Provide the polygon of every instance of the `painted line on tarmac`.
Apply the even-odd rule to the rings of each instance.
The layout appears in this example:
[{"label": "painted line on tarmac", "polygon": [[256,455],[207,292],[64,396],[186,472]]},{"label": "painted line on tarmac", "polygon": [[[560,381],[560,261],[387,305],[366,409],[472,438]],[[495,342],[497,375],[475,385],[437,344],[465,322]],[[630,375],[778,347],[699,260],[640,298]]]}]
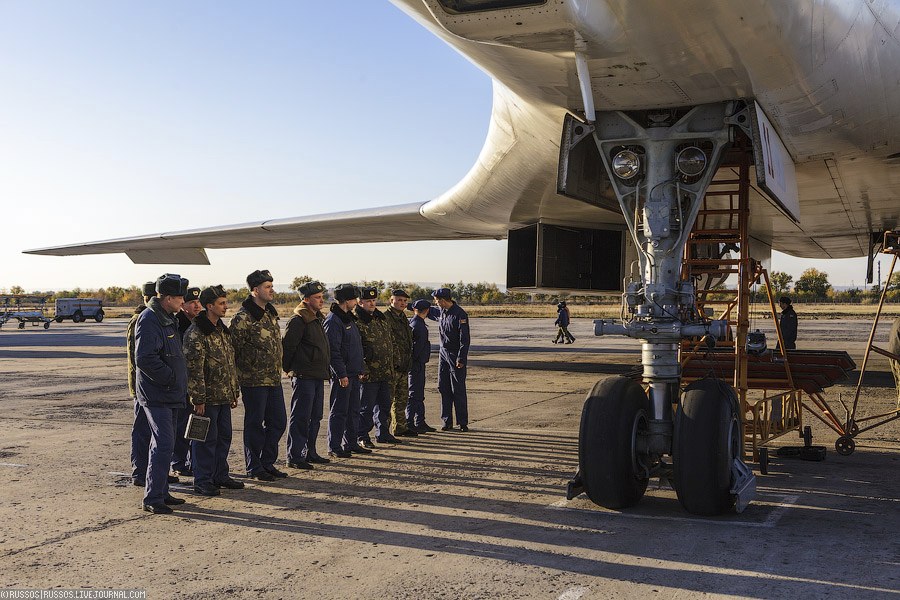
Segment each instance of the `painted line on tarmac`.
[{"label": "painted line on tarmac", "polygon": [[627,518],[651,520],[661,520],[669,522],[682,522],[698,524],[707,524],[729,526],[738,526],[758,528],[774,528],[780,520],[798,500],[800,496],[783,496],[781,502],[777,503],[764,521],[760,522],[754,522],[730,520],[711,520],[681,517],[654,515],[646,515],[609,511],[601,509],[595,510],[569,507],[569,501],[564,499],[548,505],[551,510],[562,510],[584,514],[623,517]]},{"label": "painted line on tarmac", "polygon": [[5,467],[24,468],[28,466],[29,465],[24,464],[12,463],[8,463],[2,462],[1,464],[0,462],[0,467]]},{"label": "painted line on tarmac", "polygon": [[557,600],[578,600],[590,591],[588,588],[580,586],[575,586],[568,589],[559,596],[558,596]]}]

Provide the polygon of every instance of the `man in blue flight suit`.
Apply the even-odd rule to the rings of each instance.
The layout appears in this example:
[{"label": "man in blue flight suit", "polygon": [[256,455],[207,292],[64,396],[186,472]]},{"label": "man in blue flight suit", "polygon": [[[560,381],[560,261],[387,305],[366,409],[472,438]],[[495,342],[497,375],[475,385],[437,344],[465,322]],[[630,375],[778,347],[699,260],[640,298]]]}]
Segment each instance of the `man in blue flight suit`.
[{"label": "man in blue flight suit", "polygon": [[366,376],[361,337],[353,310],[356,306],[360,292],[358,288],[352,284],[340,284],[334,290],[335,302],[331,305],[329,315],[325,318],[323,326],[330,346],[330,370],[331,374],[330,411],[327,437],[329,448],[329,457],[350,458],[353,452],[371,454],[370,450],[359,447],[357,443],[357,433],[359,422],[360,383]]},{"label": "man in blue flight suit", "polygon": [[175,315],[181,307],[188,285],[188,280],[172,274],[165,274],[158,279],[156,285],[157,297],[151,299],[146,310],[141,313],[135,326],[135,355],[137,396],[151,429],[151,438],[144,499],[142,505],[143,510],[156,514],[172,513],[170,506],[184,503],[184,500],[172,497],[168,491],[168,474],[175,442],[175,413],[186,406],[187,390],[187,369]]},{"label": "man in blue flight suit", "polygon": [[425,387],[426,363],[430,360],[431,346],[428,327],[425,321],[426,317],[436,321],[439,311],[428,300],[420,299],[413,303],[411,307],[415,314],[409,321],[413,338],[411,367],[408,376],[408,400],[406,410],[407,426],[412,428],[419,433],[433,432],[437,430],[425,422]]},{"label": "man in blue flight suit", "polygon": [[466,368],[467,356],[470,344],[470,333],[467,313],[453,300],[451,290],[447,288],[440,288],[431,293],[441,310],[439,330],[440,334],[439,388],[442,401],[442,431],[452,430],[453,424],[453,412],[455,412],[460,431],[468,432],[468,415],[466,385]]},{"label": "man in blue flight suit", "polygon": [[[176,415],[176,426],[175,447],[172,460],[171,469],[176,475],[193,476],[190,457],[191,443],[184,436],[187,426],[188,418],[191,412],[191,408],[185,408]],[[178,326],[183,343],[186,332],[196,317],[203,309],[200,300],[200,287],[190,287],[184,295],[184,303],[181,310],[177,314]]]}]

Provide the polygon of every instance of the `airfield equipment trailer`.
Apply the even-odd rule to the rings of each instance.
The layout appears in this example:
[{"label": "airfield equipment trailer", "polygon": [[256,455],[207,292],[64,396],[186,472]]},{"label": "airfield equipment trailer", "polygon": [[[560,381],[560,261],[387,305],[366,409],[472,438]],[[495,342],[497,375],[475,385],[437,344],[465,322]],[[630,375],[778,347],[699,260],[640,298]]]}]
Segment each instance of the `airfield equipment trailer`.
[{"label": "airfield equipment trailer", "polygon": [[91,298],[59,298],[56,301],[55,321],[59,323],[66,319],[71,319],[76,323],[83,322],[89,318],[93,318],[98,323],[102,321],[105,315],[103,308],[102,300]]},{"label": "airfield equipment trailer", "polygon": [[27,323],[37,326],[43,325],[43,329],[49,329],[51,320],[46,314],[46,297],[22,295],[0,295],[0,327],[12,320],[18,321],[18,329],[24,329]]}]

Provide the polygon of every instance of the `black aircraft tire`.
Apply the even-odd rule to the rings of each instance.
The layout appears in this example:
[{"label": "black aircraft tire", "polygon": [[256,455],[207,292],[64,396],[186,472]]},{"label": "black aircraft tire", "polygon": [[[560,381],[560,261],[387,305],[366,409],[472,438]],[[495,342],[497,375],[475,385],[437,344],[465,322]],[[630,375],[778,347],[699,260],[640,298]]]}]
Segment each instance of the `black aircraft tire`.
[{"label": "black aircraft tire", "polygon": [[686,388],[676,412],[673,443],[674,485],[679,501],[688,512],[699,515],[718,515],[730,510],[735,503],[731,493],[731,467],[734,458],[740,456],[742,444],[741,425],[737,398],[732,388],[719,379],[704,379],[695,382]]},{"label": "black aircraft tire", "polygon": [[596,383],[584,403],[579,433],[579,465],[585,493],[595,504],[612,509],[620,509],[635,505],[642,498],[648,483],[648,479],[635,473],[634,462],[634,434],[636,423],[645,422],[649,417],[649,401],[642,387],[633,380],[618,376],[608,378]]},{"label": "black aircraft tire", "polygon": [[103,321],[105,315],[103,311],[101,310],[96,313],[94,318],[97,323],[99,323]]}]

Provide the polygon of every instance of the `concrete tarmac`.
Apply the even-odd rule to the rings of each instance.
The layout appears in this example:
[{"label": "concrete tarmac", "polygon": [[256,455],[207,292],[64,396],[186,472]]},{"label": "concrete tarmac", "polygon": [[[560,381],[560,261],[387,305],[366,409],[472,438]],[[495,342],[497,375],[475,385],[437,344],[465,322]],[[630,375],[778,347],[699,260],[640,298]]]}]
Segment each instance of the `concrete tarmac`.
[{"label": "concrete tarmac", "polygon": [[[0,328],[0,588],[141,588],[149,598],[631,598],[739,597],[754,598],[900,598],[900,482],[900,421],[861,435],[851,457],[834,452],[835,434],[808,415],[804,417],[829,453],[823,463],[773,458],[768,475],[758,475],[758,497],[744,513],[704,519],[684,512],[672,490],[653,481],[640,505],[624,511],[601,510],[583,496],[566,502],[565,485],[578,464],[577,432],[584,396],[598,379],[622,373],[641,359],[638,342],[593,337],[589,320],[574,320],[575,345],[551,345],[555,330],[547,319],[472,319],[473,346],[469,367],[470,432],[436,432],[366,456],[335,460],[310,472],[287,469],[291,477],[272,483],[245,480],[248,487],[213,498],[192,495],[190,485],[172,485],[172,493],[188,500],[171,516],[154,516],[139,510],[142,491],[129,483],[132,406],[125,379],[124,320],[52,324],[49,330]],[[800,321],[800,348],[846,348],[859,365],[869,328],[867,321]],[[868,415],[895,407],[897,398],[886,360],[876,355],[866,379],[861,412]],[[234,476],[243,477],[242,407],[234,411],[235,435],[229,462]],[[427,419],[440,425],[435,356],[428,370]],[[834,407],[851,398],[856,381],[847,381],[825,392]],[[317,448],[324,453],[326,422]],[[792,435],[779,443],[802,443]]]}]

